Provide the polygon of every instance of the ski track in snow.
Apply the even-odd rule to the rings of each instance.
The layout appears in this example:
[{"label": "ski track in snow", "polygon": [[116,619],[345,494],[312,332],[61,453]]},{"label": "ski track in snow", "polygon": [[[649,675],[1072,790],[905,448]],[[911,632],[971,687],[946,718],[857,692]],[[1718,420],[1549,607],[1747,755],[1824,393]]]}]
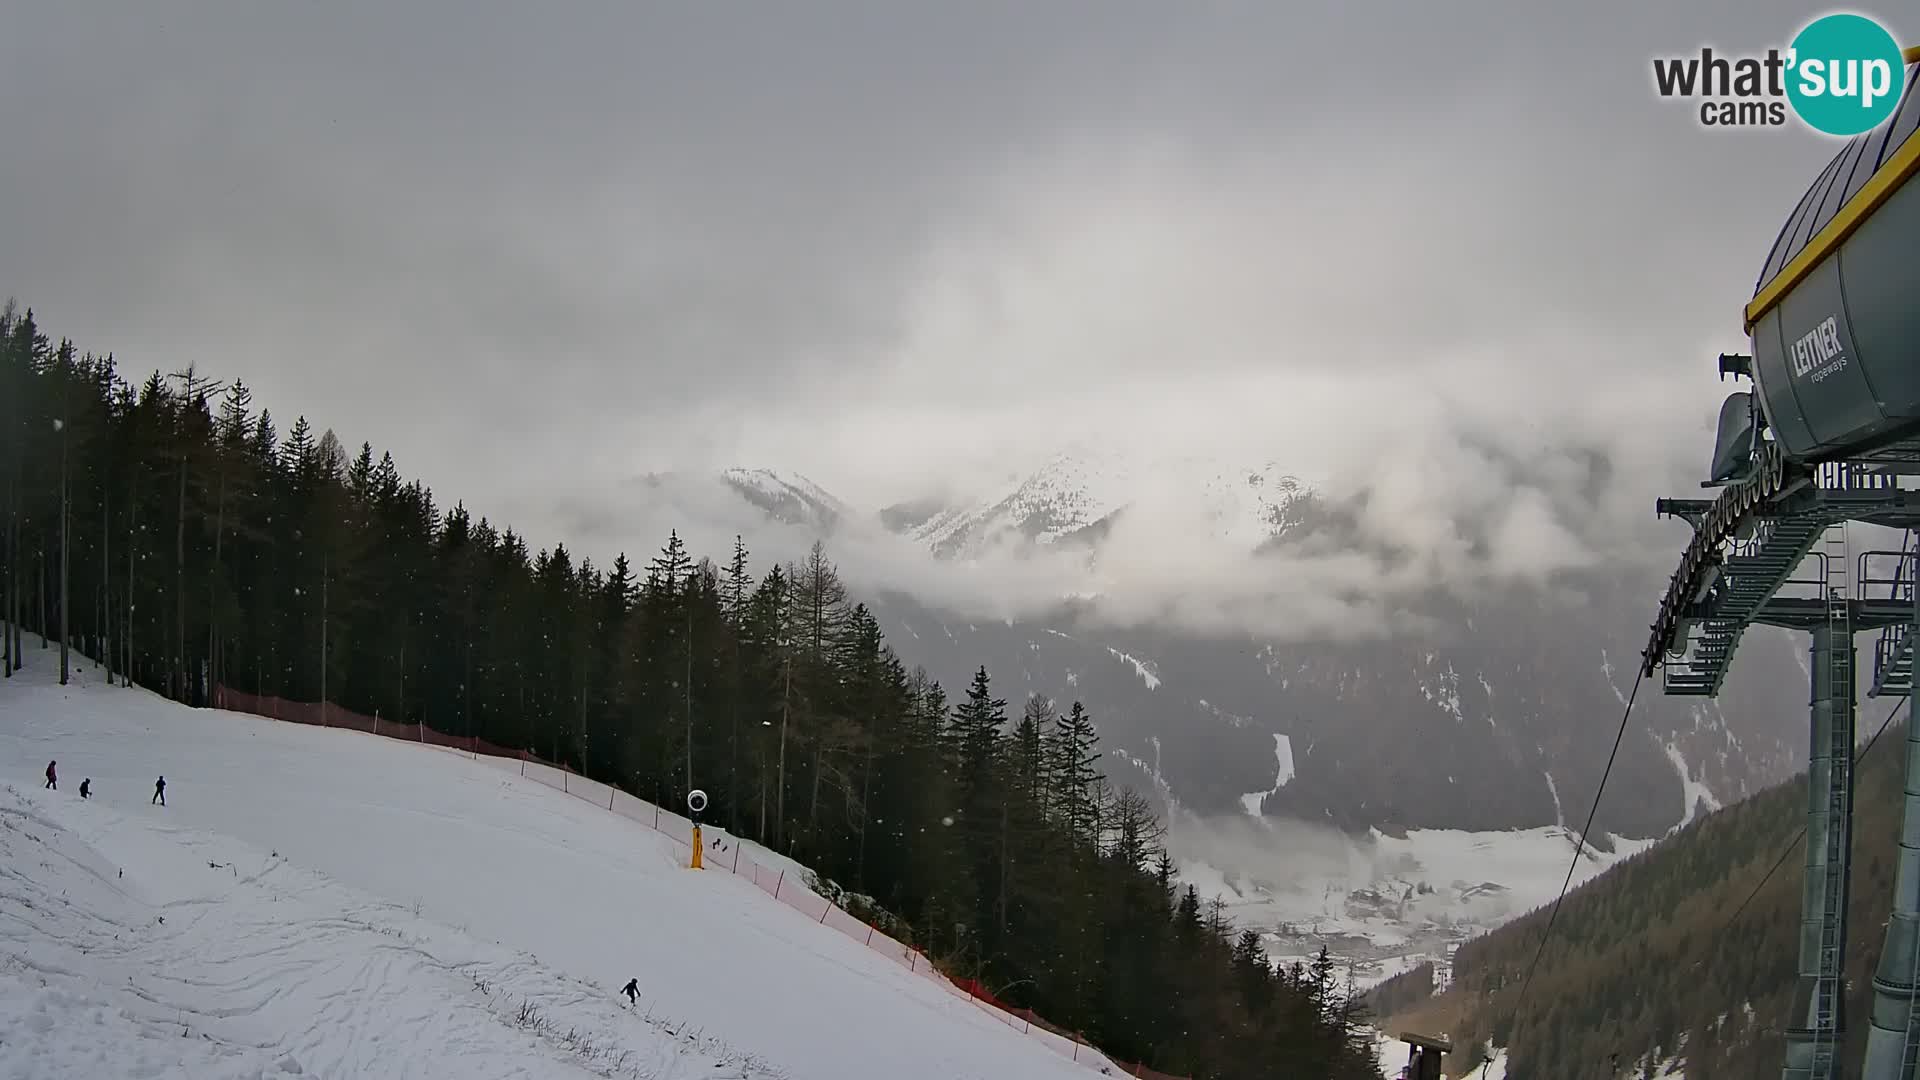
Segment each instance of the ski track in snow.
[{"label": "ski track in snow", "polygon": [[[142,690],[109,689],[83,660],[74,686],[58,688],[43,661],[0,687],[0,857],[0,1076],[273,1079],[295,1076],[511,1078],[603,1076],[649,1080],[978,1080],[1006,1076],[1053,1080],[1099,1075],[997,1022],[974,1005],[725,872],[687,870],[685,849],[646,827],[517,774],[517,765],[369,735],[181,707]],[[527,1002],[554,1026],[543,1034],[516,1022]],[[38,790],[46,760],[59,760],[61,791]],[[169,807],[148,806],[154,774],[167,775]],[[630,976],[642,984],[637,1011],[616,993]],[[95,798],[82,802],[72,790],[90,776]]]},{"label": "ski track in snow", "polygon": [[[380,1077],[781,1077],[781,1072],[707,1054],[592,986],[558,975],[527,955],[482,942],[220,836],[172,827],[67,794],[0,786],[0,988],[0,1072],[7,1076]],[[559,1024],[543,1034],[514,1025],[523,1006]]]}]

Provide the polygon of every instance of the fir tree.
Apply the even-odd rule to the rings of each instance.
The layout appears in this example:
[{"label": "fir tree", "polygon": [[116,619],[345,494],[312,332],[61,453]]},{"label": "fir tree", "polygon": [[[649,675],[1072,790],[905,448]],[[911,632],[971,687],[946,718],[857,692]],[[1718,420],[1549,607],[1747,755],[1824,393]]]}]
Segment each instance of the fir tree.
[{"label": "fir tree", "polygon": [[1101,805],[1097,750],[1098,736],[1091,717],[1077,700],[1066,715],[1057,718],[1050,739],[1051,762],[1050,771],[1054,787],[1051,804],[1064,819],[1068,832],[1088,844],[1096,843],[1100,833]]}]

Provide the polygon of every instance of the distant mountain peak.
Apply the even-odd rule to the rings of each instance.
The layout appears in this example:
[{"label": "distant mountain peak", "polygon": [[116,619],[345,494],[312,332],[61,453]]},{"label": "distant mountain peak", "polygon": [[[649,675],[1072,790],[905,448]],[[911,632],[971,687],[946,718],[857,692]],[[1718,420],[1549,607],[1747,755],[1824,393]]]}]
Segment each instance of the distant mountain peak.
[{"label": "distant mountain peak", "polygon": [[1299,505],[1312,491],[1306,483],[1271,462],[1248,466],[1195,457],[1134,459],[1127,455],[1101,455],[1077,448],[1053,454],[1032,471],[1015,477],[1000,489],[968,501],[929,499],[887,507],[880,518],[890,530],[922,543],[939,556],[962,557],[1001,544],[1046,546],[1095,545],[1126,515],[1162,516],[1181,528],[1199,528],[1218,540],[1254,550],[1302,523]]}]

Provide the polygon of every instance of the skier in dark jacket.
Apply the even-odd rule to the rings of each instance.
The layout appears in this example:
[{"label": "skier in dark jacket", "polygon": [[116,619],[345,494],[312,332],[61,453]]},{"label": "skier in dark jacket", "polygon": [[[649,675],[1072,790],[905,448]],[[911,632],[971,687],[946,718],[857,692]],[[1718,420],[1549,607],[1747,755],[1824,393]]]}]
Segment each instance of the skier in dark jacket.
[{"label": "skier in dark jacket", "polygon": [[90,778],[84,778],[79,788],[78,792],[81,798],[86,799],[90,797]]},{"label": "skier in dark jacket", "polygon": [[46,781],[44,787],[47,789],[57,790],[56,761],[50,761],[45,773]]},{"label": "skier in dark jacket", "polygon": [[164,807],[166,804],[164,794],[166,783],[163,775],[157,779],[155,790],[153,797],[150,801],[150,805],[156,803]]},{"label": "skier in dark jacket", "polygon": [[619,991],[630,997],[630,1003],[637,1004],[638,989],[637,986],[637,978],[633,978]]}]

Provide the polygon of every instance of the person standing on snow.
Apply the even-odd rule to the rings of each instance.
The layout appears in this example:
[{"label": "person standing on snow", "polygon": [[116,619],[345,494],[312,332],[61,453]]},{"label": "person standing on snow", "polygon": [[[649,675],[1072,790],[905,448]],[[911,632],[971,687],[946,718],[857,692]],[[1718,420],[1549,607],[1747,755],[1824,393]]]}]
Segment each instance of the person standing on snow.
[{"label": "person standing on snow", "polygon": [[90,797],[90,778],[84,778],[78,790],[79,795],[82,799],[86,799]]},{"label": "person standing on snow", "polygon": [[57,790],[56,761],[50,761],[45,773],[46,781],[43,788]]},{"label": "person standing on snow", "polygon": [[637,1004],[638,989],[637,986],[637,978],[633,978],[619,991],[630,997],[630,1003]]},{"label": "person standing on snow", "polygon": [[166,783],[163,775],[157,779],[155,790],[153,797],[150,801],[150,805],[157,803],[159,805],[166,806],[164,792]]}]

